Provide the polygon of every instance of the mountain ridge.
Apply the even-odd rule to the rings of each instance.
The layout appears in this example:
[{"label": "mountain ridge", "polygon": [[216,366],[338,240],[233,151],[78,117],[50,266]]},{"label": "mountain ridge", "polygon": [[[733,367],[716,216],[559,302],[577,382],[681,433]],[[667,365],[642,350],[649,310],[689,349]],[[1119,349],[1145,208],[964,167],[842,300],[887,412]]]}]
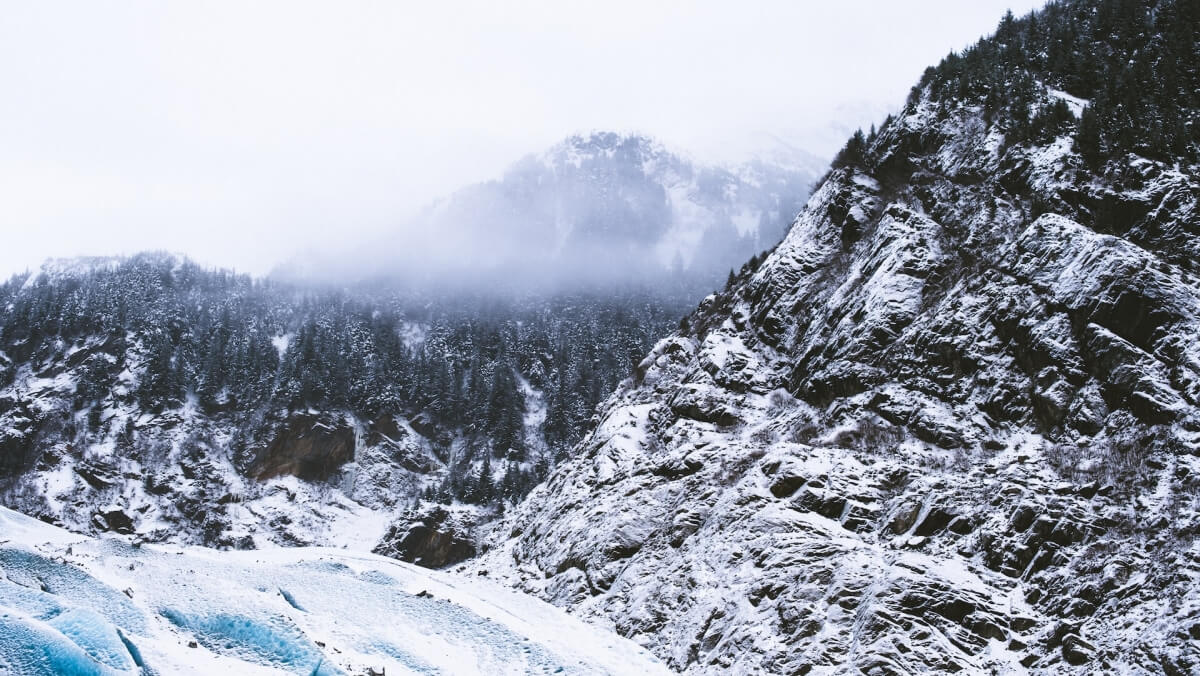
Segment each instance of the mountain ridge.
[{"label": "mountain ridge", "polygon": [[825,163],[797,149],[777,146],[774,159],[755,158],[736,165],[706,165],[646,135],[596,131],[573,135],[540,152],[529,154],[510,165],[499,178],[470,185],[434,202],[394,234],[351,255],[354,263],[328,258],[296,261],[274,273],[285,277],[400,278],[418,284],[451,278],[469,285],[482,279],[536,289],[539,285],[605,288],[629,279],[658,284],[683,274],[693,286],[708,288],[744,260],[777,241]]}]

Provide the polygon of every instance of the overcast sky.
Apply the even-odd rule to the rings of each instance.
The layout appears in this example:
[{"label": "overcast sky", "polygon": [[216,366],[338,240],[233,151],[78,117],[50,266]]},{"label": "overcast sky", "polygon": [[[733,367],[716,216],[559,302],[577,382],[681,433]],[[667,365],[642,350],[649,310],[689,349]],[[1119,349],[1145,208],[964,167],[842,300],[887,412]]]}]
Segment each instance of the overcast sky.
[{"label": "overcast sky", "polygon": [[149,248],[184,252],[202,262],[261,274],[299,249],[329,246],[385,229],[433,198],[466,183],[496,177],[508,163],[574,132],[599,129],[648,132],[702,160],[735,161],[771,134],[825,156],[837,149],[846,128],[869,124],[899,105],[924,68],[992,30],[1007,7],[1020,14],[1042,3],[1029,0],[856,0],[520,2],[217,2],[0,0],[0,276],[37,267],[45,257],[130,253]]}]

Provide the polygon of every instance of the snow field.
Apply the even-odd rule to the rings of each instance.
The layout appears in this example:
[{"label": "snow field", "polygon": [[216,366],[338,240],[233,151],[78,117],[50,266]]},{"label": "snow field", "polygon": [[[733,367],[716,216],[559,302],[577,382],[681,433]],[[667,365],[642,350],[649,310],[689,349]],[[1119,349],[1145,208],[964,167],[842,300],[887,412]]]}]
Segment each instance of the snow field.
[{"label": "snow field", "polygon": [[484,581],[425,570],[381,557],[318,547],[224,553],[200,548],[136,547],[120,539],[99,540],[76,536],[8,510],[0,510],[0,674],[137,674],[286,673],[328,675],[385,671],[389,674],[653,674],[667,671],[637,645],[571,618],[549,605]]}]

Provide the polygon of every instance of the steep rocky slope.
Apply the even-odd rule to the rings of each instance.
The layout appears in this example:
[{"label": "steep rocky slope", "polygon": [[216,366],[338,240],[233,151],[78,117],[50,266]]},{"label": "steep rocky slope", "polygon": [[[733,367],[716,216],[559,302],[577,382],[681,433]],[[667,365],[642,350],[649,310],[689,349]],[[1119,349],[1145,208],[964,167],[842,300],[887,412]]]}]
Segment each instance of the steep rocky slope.
[{"label": "steep rocky slope", "polygon": [[[1195,673],[1200,667],[1200,519],[1200,280],[1196,254],[1200,185],[1190,155],[1152,159],[1132,151],[1113,152],[1098,168],[1075,150],[1084,101],[1063,92],[1056,70],[1028,68],[1033,84],[1025,111],[1069,110],[1047,134],[1022,134],[1011,112],[996,113],[983,98],[924,81],[902,113],[845,155],[765,262],[701,304],[683,333],[662,341],[601,409],[600,423],[570,460],[490,534],[488,553],[468,566],[613,627],[687,673],[1001,671]],[[1101,2],[1071,2],[1050,9],[1092,13]],[[1038,16],[1015,24],[1030,35],[1055,17]]]}]

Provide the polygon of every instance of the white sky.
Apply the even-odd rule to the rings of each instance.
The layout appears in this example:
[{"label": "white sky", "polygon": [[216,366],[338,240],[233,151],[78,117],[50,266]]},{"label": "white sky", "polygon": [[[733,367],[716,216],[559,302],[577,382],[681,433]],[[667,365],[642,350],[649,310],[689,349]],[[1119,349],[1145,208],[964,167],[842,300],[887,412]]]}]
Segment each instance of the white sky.
[{"label": "white sky", "polygon": [[924,68],[992,30],[1007,7],[1022,15],[1040,0],[839,0],[527,2],[367,2],[220,2],[0,0],[0,276],[37,267],[45,257],[127,253],[156,248],[186,253],[202,262],[261,274],[299,249],[332,246],[395,225],[415,208],[463,184],[497,176],[508,163],[578,130],[609,129],[649,133],[701,159],[736,160],[769,134],[821,154],[832,154],[849,128],[868,125],[899,105]]}]

